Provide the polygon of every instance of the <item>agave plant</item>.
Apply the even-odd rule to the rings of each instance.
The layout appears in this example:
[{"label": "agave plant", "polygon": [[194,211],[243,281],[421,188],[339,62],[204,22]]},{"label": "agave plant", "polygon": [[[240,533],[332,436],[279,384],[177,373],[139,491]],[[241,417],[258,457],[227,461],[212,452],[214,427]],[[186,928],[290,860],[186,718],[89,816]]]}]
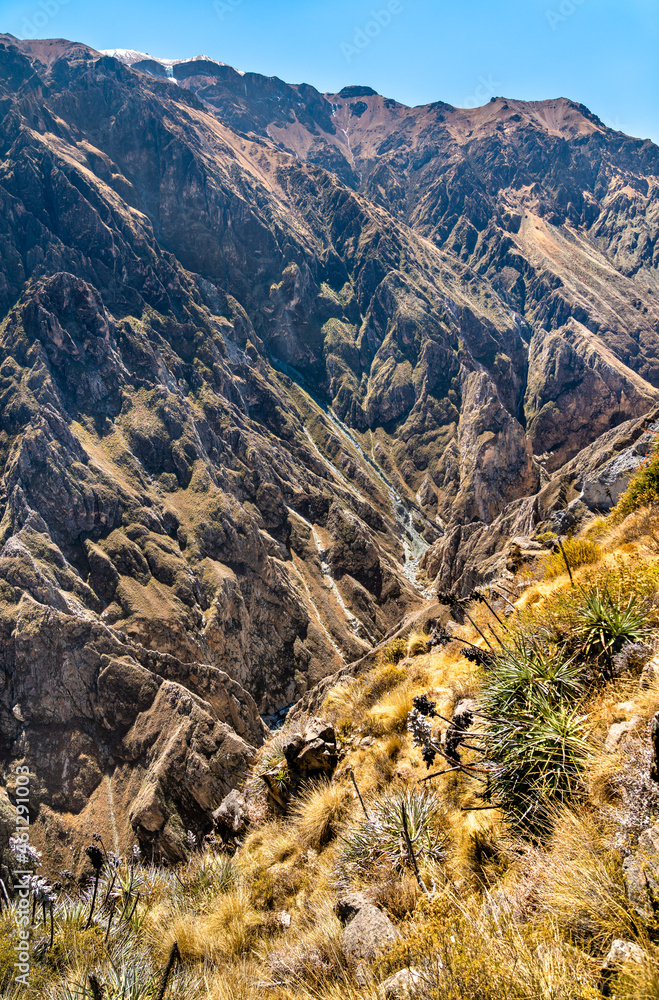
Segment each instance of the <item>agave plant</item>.
[{"label": "agave plant", "polygon": [[514,711],[488,721],[485,755],[490,779],[489,792],[494,801],[502,806],[513,821],[531,831],[539,832],[544,828],[548,806],[552,803],[565,800],[574,795],[591,751],[584,717],[579,715],[577,709],[554,703],[548,698],[536,698],[532,710]]},{"label": "agave plant", "polygon": [[625,603],[614,598],[606,588],[602,592],[599,587],[584,593],[583,602],[577,610],[575,634],[580,643],[582,656],[595,660],[606,677],[611,675],[613,657],[628,643],[638,643],[650,638],[654,632],[650,623],[650,606],[646,600],[632,594]]},{"label": "agave plant", "polygon": [[441,804],[432,791],[409,788],[385,794],[367,804],[368,815],[347,830],[341,841],[336,864],[337,884],[345,888],[392,870],[400,872],[406,869],[410,861],[402,829],[401,810],[405,809],[409,835],[415,856],[420,861],[427,859],[438,861],[443,858],[446,839],[441,827]]},{"label": "agave plant", "polygon": [[485,712],[492,716],[506,715],[512,711],[530,711],[538,701],[560,704],[565,700],[573,700],[583,693],[582,670],[575,656],[566,659],[564,650],[541,642],[536,637],[529,639],[524,636],[519,636],[495,658],[490,671],[483,704]]}]

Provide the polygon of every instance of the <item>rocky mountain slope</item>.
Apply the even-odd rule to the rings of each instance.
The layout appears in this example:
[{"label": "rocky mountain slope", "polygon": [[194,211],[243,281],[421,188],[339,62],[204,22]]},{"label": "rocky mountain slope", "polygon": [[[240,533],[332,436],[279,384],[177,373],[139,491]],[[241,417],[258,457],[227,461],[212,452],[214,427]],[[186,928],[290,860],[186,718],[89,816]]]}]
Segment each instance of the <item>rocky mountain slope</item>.
[{"label": "rocky mountain slope", "polygon": [[0,546],[1,626],[0,729],[7,784],[18,758],[33,768],[34,804],[44,828],[81,829],[106,822],[118,844],[135,835],[175,858],[184,851],[184,831],[205,829],[210,810],[245,770],[265,731],[261,716],[282,709],[320,680],[363,654],[426,599],[415,570],[425,548],[469,524],[484,530],[513,502],[531,495],[597,436],[647,412],[658,399],[657,147],[606,130],[586,109],[563,100],[532,104],[499,100],[469,113],[441,105],[409,110],[361,87],[327,96],[200,59],[163,66],[121,60],[63,40],[23,42],[0,35]]}]

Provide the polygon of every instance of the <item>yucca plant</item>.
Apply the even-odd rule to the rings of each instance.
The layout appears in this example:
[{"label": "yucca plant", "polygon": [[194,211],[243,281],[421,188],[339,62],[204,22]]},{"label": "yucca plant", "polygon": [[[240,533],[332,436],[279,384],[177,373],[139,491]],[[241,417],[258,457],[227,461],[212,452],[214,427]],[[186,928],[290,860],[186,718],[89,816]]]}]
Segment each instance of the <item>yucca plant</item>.
[{"label": "yucca plant", "polygon": [[344,888],[372,880],[395,871],[400,874],[409,868],[410,860],[402,829],[401,809],[405,809],[409,835],[415,856],[421,863],[424,859],[438,861],[444,857],[446,837],[442,829],[442,814],[440,801],[432,791],[410,788],[387,793],[366,803],[368,815],[349,828],[343,836],[338,851],[336,864],[337,884]]},{"label": "yucca plant", "polygon": [[490,777],[489,792],[492,800],[501,806],[515,823],[532,832],[542,832],[547,825],[547,808],[558,801],[565,801],[574,796],[591,750],[586,727],[586,719],[575,709],[538,695],[530,708],[511,711],[486,723],[485,756]]},{"label": "yucca plant", "polygon": [[279,732],[261,748],[258,759],[251,776],[245,789],[253,794],[258,794],[269,787],[263,775],[268,777],[273,786],[285,797],[290,793],[291,784],[288,766],[281,747],[290,734]]},{"label": "yucca plant", "polygon": [[601,590],[597,587],[583,594],[583,600],[577,610],[574,634],[580,646],[580,652],[583,657],[594,661],[606,677],[611,675],[613,658],[626,643],[638,643],[650,638],[654,632],[650,623],[650,607],[648,601],[633,594],[625,602],[612,596],[608,589]]},{"label": "yucca plant", "polygon": [[494,804],[500,805],[515,824],[534,834],[546,827],[546,808],[552,803],[570,798],[576,793],[580,776],[590,752],[585,720],[579,713],[579,704],[583,691],[582,668],[576,655],[567,658],[565,648],[538,638],[519,635],[496,657],[487,677],[486,686],[480,701],[484,723],[469,738],[482,747],[482,766],[488,775],[487,798]]},{"label": "yucca plant", "polygon": [[531,711],[536,702],[544,700],[551,704],[559,704],[565,699],[573,700],[582,694],[583,686],[580,667],[575,656],[566,658],[564,650],[551,645],[546,645],[534,638],[530,640],[523,636],[517,636],[509,646],[496,656],[490,668],[485,692],[482,703],[484,712],[490,716],[505,715],[513,710]]}]

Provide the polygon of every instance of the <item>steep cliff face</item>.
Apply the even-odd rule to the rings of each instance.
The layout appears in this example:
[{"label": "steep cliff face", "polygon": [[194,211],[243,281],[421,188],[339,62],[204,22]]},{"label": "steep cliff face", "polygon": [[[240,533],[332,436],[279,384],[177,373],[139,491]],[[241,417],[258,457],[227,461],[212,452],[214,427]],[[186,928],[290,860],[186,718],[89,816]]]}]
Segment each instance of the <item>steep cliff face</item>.
[{"label": "steep cliff face", "polygon": [[[599,373],[596,390],[590,370],[594,366],[570,337],[570,321],[576,321],[601,340],[595,349],[656,387],[659,382],[659,288],[657,284],[659,215],[659,150],[653,144],[609,130],[583,106],[566,99],[530,103],[494,97],[485,107],[467,110],[439,103],[417,108],[405,107],[366,88],[349,87],[334,96],[307,92],[306,87],[280,89],[276,111],[266,120],[263,96],[276,81],[253,77],[245,90],[223,69],[222,84],[210,89],[191,61],[182,68],[181,85],[200,95],[222,120],[231,120],[239,101],[244,116],[254,115],[252,128],[309,163],[321,163],[396,218],[489,280],[503,303],[528,323],[529,354],[526,392],[517,413],[528,426],[533,450],[552,472],[604,429],[603,411],[622,421],[639,412],[627,371]],[[585,382],[575,422],[559,415],[572,410],[568,394]],[[564,358],[563,372],[557,372],[557,354]]]},{"label": "steep cliff face", "polygon": [[0,717],[4,761],[23,757],[34,769],[44,823],[83,826],[112,815],[117,843],[137,836],[176,857],[184,850],[184,829],[203,830],[211,807],[244,769],[264,730],[260,717],[298,699],[312,684],[363,654],[422,600],[414,569],[427,546],[492,523],[511,502],[535,493],[549,473],[608,428],[646,411],[657,398],[656,149],[609,132],[571,102],[493,104],[468,114],[445,106],[408,110],[360,88],[328,96],[198,60],[173,66],[174,83],[152,66],[128,67],[115,58],[62,40],[25,43],[0,35],[0,626],[2,630]]}]

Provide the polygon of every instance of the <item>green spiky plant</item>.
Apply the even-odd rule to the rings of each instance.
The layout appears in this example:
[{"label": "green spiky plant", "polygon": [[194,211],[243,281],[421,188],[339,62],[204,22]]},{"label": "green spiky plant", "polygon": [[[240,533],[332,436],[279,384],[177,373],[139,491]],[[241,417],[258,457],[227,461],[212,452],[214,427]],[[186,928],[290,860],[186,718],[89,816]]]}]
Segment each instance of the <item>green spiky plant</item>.
[{"label": "green spiky plant", "polygon": [[549,644],[545,645],[535,637],[530,639],[522,635],[516,635],[505,649],[496,657],[486,677],[486,688],[483,701],[484,711],[492,717],[504,715],[512,710],[530,710],[539,699],[546,699],[552,704],[559,704],[565,699],[575,700],[583,694],[582,669],[575,656],[566,657],[564,649]]},{"label": "green spiky plant", "polygon": [[612,596],[609,590],[596,587],[589,591],[584,591],[582,600],[577,609],[574,631],[583,658],[594,662],[606,677],[611,675],[613,658],[626,643],[639,643],[651,638],[653,631],[650,621],[651,610],[648,601],[633,594],[625,602]]},{"label": "green spiky plant", "polygon": [[501,806],[512,821],[529,832],[540,832],[546,825],[546,808],[551,803],[568,799],[575,794],[590,751],[585,719],[579,715],[579,700],[583,693],[582,670],[575,656],[566,657],[564,649],[519,636],[497,656],[487,678],[481,704],[485,720],[480,732],[471,738],[482,746],[483,765],[488,774],[487,799]]},{"label": "green spiky plant", "polygon": [[487,760],[490,780],[489,791],[492,800],[500,805],[515,824],[534,834],[548,827],[548,808],[558,801],[567,801],[577,793],[580,779],[591,751],[585,718],[563,704],[553,704],[549,698],[537,697],[531,709],[509,711],[505,716],[488,721],[485,756]]},{"label": "green spiky plant", "polygon": [[415,856],[420,863],[424,860],[439,861],[443,858],[446,839],[442,826],[442,814],[439,799],[432,791],[409,788],[386,793],[366,803],[368,814],[346,831],[341,840],[336,863],[337,883],[342,889],[358,885],[394,871],[399,874],[408,869],[410,860],[402,829],[401,806],[405,808],[409,835]]}]

